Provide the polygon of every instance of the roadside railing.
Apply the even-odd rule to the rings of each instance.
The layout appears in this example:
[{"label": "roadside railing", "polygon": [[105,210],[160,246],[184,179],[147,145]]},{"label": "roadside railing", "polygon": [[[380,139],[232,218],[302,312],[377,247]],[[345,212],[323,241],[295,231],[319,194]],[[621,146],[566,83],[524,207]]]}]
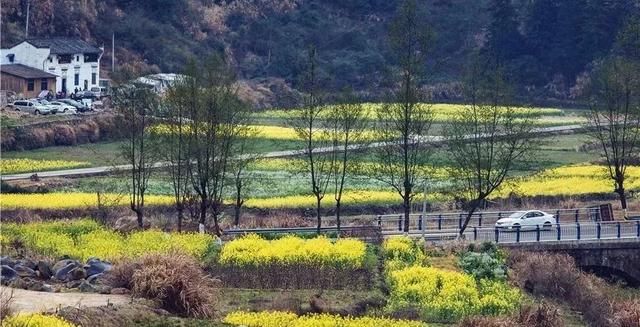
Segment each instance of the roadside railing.
[{"label": "roadside railing", "polygon": [[[549,242],[572,241],[588,241],[605,240],[628,239],[636,239],[640,240],[640,221],[614,221],[612,222],[589,222],[561,224],[556,224],[550,227],[544,228],[543,226],[512,228],[514,229],[495,228],[487,228],[471,227],[464,231],[464,239],[479,242],[514,243]],[[458,238],[458,230],[453,229],[438,233],[424,234],[427,239],[433,241],[448,240]],[[384,235],[403,234],[395,231]],[[417,236],[421,234],[418,232],[414,231],[409,234]]]},{"label": "roadside railing", "polygon": [[[463,225],[466,218],[466,213],[440,213],[436,214],[411,214],[409,221],[409,231],[439,231],[455,229],[459,230]],[[596,208],[580,208],[576,209],[566,209],[544,210],[554,216],[556,224],[588,222],[595,222],[600,220],[600,211]],[[477,212],[472,215],[467,228],[478,227],[476,228],[493,227],[497,220],[508,217],[518,211],[502,211],[498,212]],[[403,214],[394,214],[392,215],[381,215],[377,216],[377,225],[384,231],[404,231],[404,225],[405,223]]]}]

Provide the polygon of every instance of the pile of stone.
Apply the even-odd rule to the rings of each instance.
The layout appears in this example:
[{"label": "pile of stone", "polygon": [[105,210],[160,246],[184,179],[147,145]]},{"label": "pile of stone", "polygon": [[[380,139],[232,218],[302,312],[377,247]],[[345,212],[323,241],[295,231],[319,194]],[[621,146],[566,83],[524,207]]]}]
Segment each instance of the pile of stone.
[{"label": "pile of stone", "polygon": [[53,292],[58,292],[65,288],[70,289],[77,289],[82,292],[87,292],[110,293],[111,288],[104,284],[101,280],[105,273],[112,269],[112,265],[110,263],[94,258],[87,260],[86,264],[82,264],[80,261],[66,258],[53,263],[41,260],[37,261],[26,259],[13,259],[9,257],[0,257],[0,281],[2,285],[6,285],[12,287],[36,291]]}]

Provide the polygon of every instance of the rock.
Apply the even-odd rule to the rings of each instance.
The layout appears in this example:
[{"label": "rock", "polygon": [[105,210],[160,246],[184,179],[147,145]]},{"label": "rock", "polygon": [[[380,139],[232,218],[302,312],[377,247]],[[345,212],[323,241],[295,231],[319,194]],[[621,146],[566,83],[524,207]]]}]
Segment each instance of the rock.
[{"label": "rock", "polygon": [[71,280],[79,280],[87,278],[86,273],[83,267],[76,267],[70,271],[69,274]]},{"label": "rock", "polygon": [[90,283],[91,284],[98,284],[98,279],[104,275],[103,273],[98,273],[100,274],[95,274],[87,277],[86,281]]},{"label": "rock", "polygon": [[0,266],[0,279],[3,283],[12,281],[17,278],[18,278],[18,273],[11,267],[7,265],[4,265]]},{"label": "rock", "polygon": [[112,269],[112,265],[110,263],[101,261],[98,259],[90,259],[85,266],[86,275],[91,276],[109,271]]},{"label": "rock", "polygon": [[70,274],[71,271],[79,267],[73,262],[70,263],[69,263],[65,266],[57,270],[54,269],[55,273],[54,277],[59,280],[61,281],[65,281],[72,280]]},{"label": "rock", "polygon": [[14,270],[17,272],[18,276],[23,277],[37,277],[37,275],[35,271],[34,270],[19,263],[14,266]]},{"label": "rock", "polygon": [[83,281],[78,288],[81,292],[97,292],[98,290],[95,286],[91,284],[86,281]]},{"label": "rock", "polygon": [[32,270],[36,270],[37,266],[35,261],[28,259],[23,259],[17,261],[16,265],[20,265],[28,268]]},{"label": "rock", "polygon": [[[138,221],[136,216],[125,216],[117,219],[114,225],[114,229],[119,232],[124,233],[128,233],[135,230],[139,229]],[[146,229],[150,227],[150,221],[143,217],[143,229]]]},{"label": "rock", "polygon": [[77,280],[73,280],[75,281],[70,281],[65,284],[65,287],[70,289],[74,288],[78,288],[82,283],[84,281]]},{"label": "rock", "polygon": [[5,265],[13,268],[13,267],[16,263],[16,261],[11,259],[10,257],[6,256],[1,256],[0,259],[0,266]]},{"label": "rock", "polygon": [[47,280],[51,278],[53,275],[53,273],[49,264],[50,263],[40,260],[37,264],[37,268],[40,278]]},{"label": "rock", "polygon": [[59,270],[63,269],[64,268],[70,264],[76,263],[77,261],[69,259],[64,259],[55,263],[52,269],[54,273],[54,276],[58,274]]},{"label": "rock", "polygon": [[110,294],[122,295],[129,294],[130,294],[130,290],[129,290],[125,288],[112,288]]},{"label": "rock", "polygon": [[26,277],[28,278],[17,279],[10,283],[9,286],[15,288],[23,289],[27,290],[43,292],[53,292],[54,290],[52,286],[43,282],[43,281],[36,279]]}]

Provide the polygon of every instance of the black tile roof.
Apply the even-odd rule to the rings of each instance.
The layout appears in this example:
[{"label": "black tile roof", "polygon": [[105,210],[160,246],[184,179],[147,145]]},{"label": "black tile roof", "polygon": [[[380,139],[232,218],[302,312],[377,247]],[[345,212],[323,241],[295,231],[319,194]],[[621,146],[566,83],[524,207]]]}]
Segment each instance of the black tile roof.
[{"label": "black tile roof", "polygon": [[20,64],[10,64],[6,65],[0,65],[0,72],[12,75],[23,78],[55,78],[57,75],[52,74],[39,69],[34,68]]},{"label": "black tile roof", "polygon": [[60,37],[54,37],[52,38],[32,38],[25,40],[27,42],[38,48],[50,48],[50,53],[64,55],[85,53],[98,54],[102,52],[102,50],[91,44],[78,38]]}]

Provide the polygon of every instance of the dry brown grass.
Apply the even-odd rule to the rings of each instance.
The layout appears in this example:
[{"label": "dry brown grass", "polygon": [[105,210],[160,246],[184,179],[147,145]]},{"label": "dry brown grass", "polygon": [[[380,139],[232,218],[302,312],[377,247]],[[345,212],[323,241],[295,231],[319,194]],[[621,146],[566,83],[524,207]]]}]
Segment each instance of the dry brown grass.
[{"label": "dry brown grass", "polygon": [[166,255],[148,255],[141,258],[133,264],[137,266],[133,273],[131,281],[133,295],[155,300],[167,311],[185,316],[201,318],[208,318],[214,316],[218,294],[218,290],[213,280],[209,278],[193,258],[180,252]]},{"label": "dry brown grass", "polygon": [[613,320],[616,326],[621,327],[640,327],[640,299],[633,300],[629,300],[618,304],[614,304],[614,312]]},{"label": "dry brown grass", "polygon": [[13,300],[13,291],[12,289],[2,288],[4,289],[0,289],[0,322],[13,313],[11,307]]},{"label": "dry brown grass", "polygon": [[559,327],[564,326],[562,319],[558,310],[543,302],[536,306],[527,305],[522,307],[519,312],[509,317],[491,317],[479,316],[466,318],[459,323],[458,327]]},{"label": "dry brown grass", "polygon": [[[610,291],[611,286],[601,279],[582,271],[577,267],[573,258],[565,254],[556,254],[512,252],[510,259],[511,263],[510,279],[522,288],[535,295],[544,296],[563,301],[570,305],[573,309],[581,312],[587,321],[596,326],[624,326],[618,321],[627,323],[640,316],[640,309],[635,309],[639,301],[621,302]],[[640,324],[632,325],[625,325],[640,327]]]}]

